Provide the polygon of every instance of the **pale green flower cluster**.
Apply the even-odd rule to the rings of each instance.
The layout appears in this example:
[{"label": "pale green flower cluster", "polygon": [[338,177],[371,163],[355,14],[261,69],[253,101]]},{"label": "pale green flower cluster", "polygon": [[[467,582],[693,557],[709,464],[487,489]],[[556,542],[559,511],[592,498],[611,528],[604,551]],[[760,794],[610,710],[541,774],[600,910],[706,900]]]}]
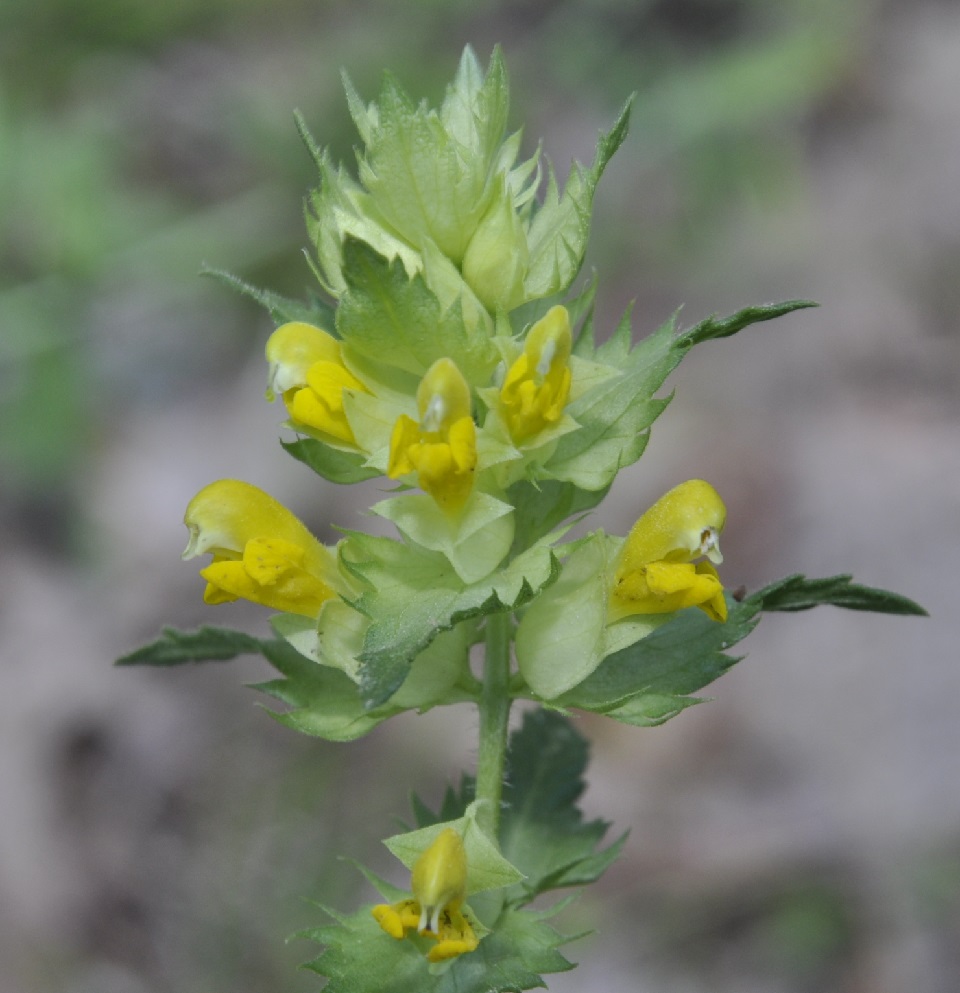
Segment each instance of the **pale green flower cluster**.
[{"label": "pale green flower cluster", "polygon": [[[309,197],[308,218],[318,280],[335,305],[312,320],[285,320],[267,341],[268,399],[282,398],[298,440],[289,450],[337,483],[381,475],[399,483],[399,491],[371,508],[396,526],[398,541],[351,533],[334,549],[326,549],[268,495],[236,480],[211,484],[192,501],[185,519],[193,534],[186,556],[212,551],[214,561],[202,571],[210,604],[243,597],[282,611],[273,626],[303,657],[342,672],[357,689],[311,705],[311,732],[337,738],[356,736],[398,710],[476,698],[479,687],[468,666],[469,647],[480,638],[485,615],[515,613],[517,675],[511,694],[550,701],[574,689],[608,656],[645,636],[679,609],[697,605],[717,621],[727,616],[722,586],[710,561],[726,514],[719,496],[704,482],[683,483],[655,507],[656,542],[643,518],[625,544],[600,532],[564,545],[564,521],[600,501],[619,470],[641,456],[650,424],[667,403],[653,396],[687,347],[667,325],[638,348],[631,347],[626,322],[607,346],[592,341],[592,285],[568,298],[586,248],[594,190],[607,162],[625,135],[629,105],[599,147],[591,169],[574,164],[563,192],[539,153],[518,162],[521,132],[507,133],[508,86],[499,51],[484,74],[469,48],[439,109],[414,104],[389,75],[376,102],[365,104],[346,80],[348,102],[363,144],[355,179],[306,136],[320,172],[320,185]],[[546,171],[543,200],[535,196]]]}]

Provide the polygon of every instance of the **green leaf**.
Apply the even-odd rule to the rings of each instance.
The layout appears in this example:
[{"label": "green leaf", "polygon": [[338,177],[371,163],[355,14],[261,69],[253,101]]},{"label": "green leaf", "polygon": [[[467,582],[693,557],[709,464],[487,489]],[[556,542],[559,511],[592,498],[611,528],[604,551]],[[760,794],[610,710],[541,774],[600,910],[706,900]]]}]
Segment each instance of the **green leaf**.
[{"label": "green leaf", "polygon": [[820,306],[816,302],[805,300],[793,300],[780,303],[754,306],[745,308],[728,317],[722,318],[712,315],[680,334],[677,339],[678,345],[686,349],[703,341],[731,336],[749,325],[783,316],[797,310]]},{"label": "green leaf", "polygon": [[812,580],[796,574],[771,584],[739,602],[728,600],[729,614],[726,623],[716,623],[695,607],[680,612],[660,628],[630,646],[607,656],[590,676],[555,701],[559,706],[591,710],[637,726],[653,726],[664,722],[700,700],[690,695],[702,689],[740,660],[724,652],[747,636],[760,620],[761,612],[805,610],[824,603],[859,610],[905,615],[921,615],[926,612],[919,605],[898,594],[853,584],[847,575]]},{"label": "green leaf", "polygon": [[390,262],[361,241],[349,237],[343,244],[343,272],[348,286],[337,312],[337,327],[340,334],[359,354],[421,376],[437,359],[445,356],[453,359],[469,382],[485,382],[499,359],[487,334],[469,335],[458,304],[442,313],[437,297],[431,292],[421,274],[409,277],[399,258]]},{"label": "green leaf", "polygon": [[633,96],[626,103],[610,132],[600,135],[593,165],[589,170],[574,162],[564,192],[560,195],[555,175],[551,167],[543,203],[533,219],[527,237],[529,249],[529,266],[525,284],[526,299],[545,297],[566,290],[574,280],[581,266],[589,237],[593,197],[598,183],[607,164],[626,136]]},{"label": "green leaf", "polygon": [[610,825],[600,820],[585,822],[577,802],[585,789],[584,774],[588,759],[588,743],[573,727],[569,720],[556,713],[539,709],[525,713],[523,725],[511,734],[505,783],[501,831],[502,848],[505,855],[527,878],[517,888],[517,899],[526,903],[538,894],[555,888],[586,884],[595,881],[618,855],[625,836],[601,852],[596,849]]},{"label": "green leaf", "polygon": [[697,701],[689,696],[714,680],[739,660],[724,654],[724,650],[742,640],[759,621],[760,602],[730,603],[728,619],[722,624],[710,619],[699,609],[691,608],[679,612],[652,633],[624,649],[607,656],[590,676],[556,701],[561,706],[600,712],[632,724],[659,724]]},{"label": "green leaf", "polygon": [[341,562],[368,587],[355,604],[357,608],[371,618],[361,657],[361,691],[368,707],[375,707],[387,701],[405,679],[413,659],[441,632],[468,618],[515,609],[526,603],[558,576],[559,566],[548,543],[542,541],[514,559],[508,566],[479,582],[466,586],[443,555],[393,540],[348,531],[349,540],[341,546]]},{"label": "green leaf", "polygon": [[226,661],[241,655],[263,653],[265,643],[259,639],[238,631],[216,627],[205,626],[193,632],[183,632],[170,627],[164,628],[161,638],[118,659],[115,664],[120,666],[135,665],[169,666],[210,661]]},{"label": "green leaf", "polygon": [[378,476],[378,470],[365,464],[366,458],[363,454],[339,450],[314,438],[301,438],[293,442],[280,442],[286,452],[324,478],[331,482],[339,484],[351,484]]},{"label": "green leaf", "polygon": [[439,978],[435,993],[506,993],[544,987],[543,975],[571,970],[575,966],[559,952],[557,948],[571,940],[546,923],[553,911],[538,912],[508,908],[498,918],[490,934],[481,941],[477,950],[456,960],[448,971]]},{"label": "green leaf", "polygon": [[[678,312],[674,312],[656,331],[649,335],[634,347],[632,340],[632,331],[631,318],[633,307],[632,301],[625,310],[614,331],[604,343],[590,350],[593,345],[593,335],[582,343],[578,341],[578,354],[586,358],[592,358],[618,369],[625,369],[637,362],[638,357],[649,351],[660,354],[665,346],[671,343],[676,327]],[[644,365],[656,360],[643,356]]]},{"label": "green leaf", "polygon": [[283,713],[268,711],[279,723],[305,734],[339,742],[353,740],[367,733],[383,721],[404,709],[400,707],[383,707],[377,710],[369,710],[363,706],[357,686],[340,670],[307,659],[285,642],[270,642],[263,645],[263,653],[284,678],[254,685],[256,689],[288,705],[292,709]]},{"label": "green leaf", "polygon": [[583,490],[571,483],[549,480],[534,481],[521,480],[507,489],[507,499],[515,508],[515,534],[514,550],[521,550],[552,531],[568,518],[590,510],[601,502],[608,490]]},{"label": "green leaf", "polygon": [[632,106],[637,94],[633,93],[627,99],[614,125],[609,132],[600,135],[594,162],[591,171],[591,179],[595,187],[599,181],[607,165],[619,148],[627,136]]},{"label": "green leaf", "polygon": [[412,940],[397,940],[384,933],[372,916],[370,907],[364,907],[352,915],[342,916],[327,909],[328,914],[336,920],[335,924],[303,932],[297,935],[325,945],[323,953],[303,967],[328,978],[324,993],[417,993],[435,990],[437,979],[429,974],[427,959]]},{"label": "green leaf", "polygon": [[463,773],[460,782],[458,789],[448,784],[438,813],[434,813],[414,792],[411,797],[411,804],[414,814],[414,823],[419,827],[425,827],[444,821],[455,820],[463,815],[469,804],[475,799],[475,781],[473,777]]},{"label": "green leaf", "polygon": [[330,333],[334,331],[334,311],[328,304],[312,293],[306,302],[286,297],[271,291],[259,288],[226,271],[204,267],[201,271],[202,275],[211,276],[241,294],[254,300],[268,311],[276,325],[297,321],[301,321],[317,326]]},{"label": "green leaf", "polygon": [[622,703],[603,712],[605,716],[611,717],[623,723],[639,727],[650,727],[659,726],[688,708],[704,701],[695,697],[642,691],[627,699]]},{"label": "green leaf", "polygon": [[550,475],[588,490],[608,487],[620,469],[636,461],[643,454],[649,435],[649,428],[669,403],[670,397],[660,399],[653,397],[690,348],[702,341],[730,336],[750,324],[768,320],[814,304],[808,301],[790,301],[783,303],[746,308],[726,318],[710,317],[690,329],[676,333],[676,313],[655,332],[631,349],[631,331],[628,311],[609,340],[599,347],[592,348],[592,337],[582,336],[577,343],[577,354],[622,371],[619,378],[602,382],[568,405],[565,412],[581,425],[581,429],[562,437],[543,470]]},{"label": "green leaf", "polygon": [[925,609],[907,597],[885,590],[853,584],[851,575],[841,575],[818,579],[808,579],[798,573],[768,586],[749,597],[749,602],[759,602],[763,611],[794,611],[805,610],[823,604],[827,604],[854,610],[900,615],[927,616]]},{"label": "green leaf", "polygon": [[[371,712],[363,706],[357,686],[341,671],[306,657],[285,641],[263,640],[229,629],[204,627],[194,632],[182,632],[166,627],[161,639],[117,660],[117,665],[138,665],[171,666],[194,662],[227,660],[243,654],[261,654],[285,677],[253,685],[258,690],[293,708],[285,713],[268,712],[281,723],[300,732],[334,741],[352,740],[365,734],[382,721],[407,708],[400,705],[390,705]],[[285,614],[275,619],[279,631],[286,630]]]},{"label": "green leaf", "polygon": [[567,308],[572,329],[579,327],[574,336],[573,355],[581,355],[581,350],[585,350],[589,356],[594,353],[594,327],[595,299],[599,283],[598,273],[594,270],[575,297],[568,300],[565,304]]},{"label": "green leaf", "polygon": [[560,438],[555,451],[544,467],[546,473],[586,490],[600,490],[609,488],[619,469],[638,460],[646,445],[651,425],[669,403],[669,398],[657,399],[653,396],[683,356],[683,350],[676,347],[673,320],[669,321],[629,352],[629,322],[625,319],[616,333],[607,343],[596,350],[595,360],[623,370],[617,378],[607,380],[569,405],[565,411],[582,427]]},{"label": "green leaf", "polygon": [[366,907],[347,917],[327,910],[337,923],[303,932],[299,936],[326,945],[324,952],[304,967],[329,979],[323,993],[510,993],[544,986],[542,974],[569,970],[573,965],[556,949],[569,940],[545,923],[552,913],[509,909],[500,915],[491,933],[482,939],[477,950],[452,960],[447,967],[431,968],[424,955],[432,943],[411,934],[401,941],[384,934]]}]

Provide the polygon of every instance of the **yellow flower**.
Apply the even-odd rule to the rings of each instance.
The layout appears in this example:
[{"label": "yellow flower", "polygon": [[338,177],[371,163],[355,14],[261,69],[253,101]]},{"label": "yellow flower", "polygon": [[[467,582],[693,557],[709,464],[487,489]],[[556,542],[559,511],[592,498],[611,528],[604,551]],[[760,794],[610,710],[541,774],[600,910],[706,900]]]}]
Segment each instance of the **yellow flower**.
[{"label": "yellow flower", "polygon": [[282,611],[315,617],[324,601],[335,596],[331,583],[336,581],[336,563],[333,556],[292,513],[267,494],[251,484],[235,480],[220,480],[204,488],[189,503],[183,520],[190,531],[190,539],[182,558],[187,559],[209,552],[213,555],[212,563],[199,572],[208,582],[203,599],[210,604],[224,603],[243,598]]},{"label": "yellow flower", "polygon": [[571,380],[571,373],[568,364],[572,346],[572,337],[567,309],[561,306],[554,306],[533,327],[527,336],[523,354],[510,366],[500,391],[501,409],[513,440],[518,443],[526,442],[560,420],[569,395]]},{"label": "yellow flower", "polygon": [[369,392],[344,366],[339,341],[323,330],[303,322],[292,322],[281,326],[268,339],[265,351],[271,369],[267,396],[271,401],[277,393],[282,395],[292,421],[342,443],[355,445],[355,437],[346,417],[343,404],[343,390]]},{"label": "yellow flower", "polygon": [[[703,480],[690,480],[679,485],[660,498],[634,525],[622,548],[616,564],[609,613],[613,620],[632,614],[654,614],[671,612],[696,605],[716,621],[726,621],[727,611],[722,585],[713,564],[723,562],[719,547],[719,536],[725,523],[726,509],[715,489]],[[703,557],[710,561],[694,561]]]},{"label": "yellow flower", "polygon": [[441,358],[432,365],[423,378],[417,390],[417,401],[420,418],[419,424],[405,414],[399,417],[393,429],[390,445],[388,477],[396,479],[416,470],[420,487],[431,495],[442,509],[453,512],[460,509],[471,492],[477,462],[476,427],[472,417],[469,386],[454,362],[448,358]]},{"label": "yellow flower", "polygon": [[412,898],[391,905],[383,904],[372,907],[372,914],[386,934],[401,940],[410,929],[437,941],[426,957],[432,962],[446,960],[474,950],[479,942],[473,927],[461,909],[466,895],[467,861],[462,838],[454,828],[446,827],[414,863],[411,879]]}]

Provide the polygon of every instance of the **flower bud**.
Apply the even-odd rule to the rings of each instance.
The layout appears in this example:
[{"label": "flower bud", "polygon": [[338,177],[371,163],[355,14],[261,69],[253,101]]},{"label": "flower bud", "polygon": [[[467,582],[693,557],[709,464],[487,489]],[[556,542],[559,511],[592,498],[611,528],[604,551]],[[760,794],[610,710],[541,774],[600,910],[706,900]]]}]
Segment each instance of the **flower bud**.
[{"label": "flower bud", "polygon": [[467,880],[467,855],[461,835],[453,827],[445,827],[422,853],[413,865],[411,879],[412,898],[403,899],[393,904],[380,904],[371,908],[372,915],[383,931],[401,941],[408,931],[416,930],[422,936],[431,938],[436,942],[426,955],[430,962],[445,961],[473,951],[478,947],[479,940],[471,919],[472,913],[464,906]]},{"label": "flower bud", "polygon": [[511,310],[524,302],[524,285],[529,263],[528,246],[523,224],[514,207],[512,196],[502,181],[497,196],[481,220],[467,248],[462,265],[463,277],[490,312]]}]

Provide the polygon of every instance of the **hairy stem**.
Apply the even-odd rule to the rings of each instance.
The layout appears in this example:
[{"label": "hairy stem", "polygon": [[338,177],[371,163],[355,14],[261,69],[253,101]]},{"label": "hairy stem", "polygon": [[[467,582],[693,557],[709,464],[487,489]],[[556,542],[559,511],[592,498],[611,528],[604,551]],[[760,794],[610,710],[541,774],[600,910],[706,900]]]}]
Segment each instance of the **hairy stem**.
[{"label": "hairy stem", "polygon": [[478,821],[492,839],[497,840],[506,753],[508,724],[511,701],[509,693],[510,661],[510,614],[499,613],[488,616],[486,623],[486,632],[483,688],[480,700],[480,725],[476,788],[476,797],[486,801],[478,811]]}]

